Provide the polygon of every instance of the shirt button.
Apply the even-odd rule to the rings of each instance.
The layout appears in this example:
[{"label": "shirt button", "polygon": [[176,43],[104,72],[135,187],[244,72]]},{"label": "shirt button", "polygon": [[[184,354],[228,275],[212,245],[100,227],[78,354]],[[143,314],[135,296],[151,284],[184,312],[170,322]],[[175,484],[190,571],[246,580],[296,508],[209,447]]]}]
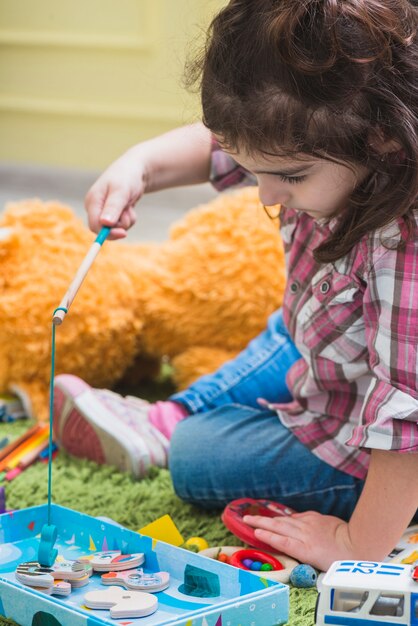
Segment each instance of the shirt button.
[{"label": "shirt button", "polygon": [[320,290],[322,294],[326,294],[329,290],[330,289],[330,285],[328,281],[324,281],[320,286]]},{"label": "shirt button", "polygon": [[296,293],[297,292],[299,288],[299,284],[295,281],[296,282],[292,282],[290,286],[290,290],[292,293]]}]

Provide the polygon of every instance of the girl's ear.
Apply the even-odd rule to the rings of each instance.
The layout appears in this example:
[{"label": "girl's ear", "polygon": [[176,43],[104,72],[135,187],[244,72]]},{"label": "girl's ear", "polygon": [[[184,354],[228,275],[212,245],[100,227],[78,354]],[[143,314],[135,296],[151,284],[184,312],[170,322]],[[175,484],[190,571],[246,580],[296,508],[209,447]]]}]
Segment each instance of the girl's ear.
[{"label": "girl's ear", "polygon": [[371,131],[369,135],[369,144],[371,148],[375,151],[375,153],[382,156],[386,154],[394,153],[398,152],[402,150],[402,146],[397,139],[389,138],[386,137],[381,129],[377,128]]}]

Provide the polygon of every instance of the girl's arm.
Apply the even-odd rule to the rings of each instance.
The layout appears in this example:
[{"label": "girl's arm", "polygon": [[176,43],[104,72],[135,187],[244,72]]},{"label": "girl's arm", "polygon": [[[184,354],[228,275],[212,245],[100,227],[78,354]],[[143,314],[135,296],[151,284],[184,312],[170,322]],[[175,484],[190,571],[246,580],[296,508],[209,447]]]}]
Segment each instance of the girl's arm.
[{"label": "girl's arm", "polygon": [[276,550],[326,571],[334,560],[349,559],[379,561],[384,559],[393,549],[413,517],[418,507],[418,453],[404,453],[376,450],[371,452],[371,462],[363,491],[351,518],[348,523],[336,517],[324,515],[311,511],[295,514],[289,517],[271,519],[259,516],[245,516],[244,521],[256,529],[256,537]]},{"label": "girl's arm", "polygon": [[[397,248],[392,244],[400,242],[397,230],[392,224],[389,230],[368,238],[360,252],[367,261],[368,272],[365,276],[367,286],[363,295],[364,318],[368,357],[372,379],[365,395],[360,418],[347,445],[371,449],[371,460],[362,494],[348,524],[338,518],[311,512],[293,515],[289,520],[266,521],[260,518],[248,520],[251,525],[260,529],[257,536],[279,550],[325,570],[334,559],[382,559],[391,552],[418,508],[418,376],[417,367],[418,323],[415,304],[418,294],[417,237],[410,238],[403,246]],[[383,248],[380,243],[383,239],[388,247]]]},{"label": "girl's arm", "polygon": [[402,453],[391,451],[373,450],[365,486],[348,525],[348,535],[349,543],[360,557],[367,554],[367,558],[378,560],[386,557],[396,544],[417,511],[418,505],[418,453]]},{"label": "girl's arm", "polygon": [[90,228],[97,233],[102,226],[115,226],[111,233],[111,238],[116,239],[126,236],[126,232],[136,221],[134,207],[143,194],[171,187],[201,183],[209,181],[211,148],[211,132],[200,123],[191,125],[173,130],[165,134],[132,147],[105,170],[86,195],[85,204]]},{"label": "girl's arm", "polygon": [[172,130],[160,136],[134,146],[130,151],[132,158],[146,163],[145,180],[146,184],[145,193],[153,192],[171,187],[203,183],[209,181],[211,146],[211,132],[199,121],[194,124]]}]

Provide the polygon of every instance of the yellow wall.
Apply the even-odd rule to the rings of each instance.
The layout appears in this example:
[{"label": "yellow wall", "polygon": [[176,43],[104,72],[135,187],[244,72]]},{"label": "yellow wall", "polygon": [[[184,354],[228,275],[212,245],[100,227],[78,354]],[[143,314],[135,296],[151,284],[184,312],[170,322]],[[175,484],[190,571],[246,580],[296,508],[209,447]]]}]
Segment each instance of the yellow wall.
[{"label": "yellow wall", "polygon": [[197,118],[199,111],[197,96],[186,94],[181,84],[184,59],[208,23],[210,18],[224,3],[220,0],[70,0],[0,0],[0,160],[101,169],[129,146],[136,142]]}]

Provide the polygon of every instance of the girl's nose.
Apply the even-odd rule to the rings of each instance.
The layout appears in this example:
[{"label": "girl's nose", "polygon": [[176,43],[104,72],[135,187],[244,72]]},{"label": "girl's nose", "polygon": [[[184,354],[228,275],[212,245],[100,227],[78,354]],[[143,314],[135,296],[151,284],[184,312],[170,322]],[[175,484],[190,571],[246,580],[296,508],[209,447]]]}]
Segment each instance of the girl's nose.
[{"label": "girl's nose", "polygon": [[278,204],[285,204],[289,199],[290,195],[288,190],[285,184],[279,180],[273,182],[262,180],[258,177],[259,193],[259,197],[262,204],[266,206],[272,206]]}]

